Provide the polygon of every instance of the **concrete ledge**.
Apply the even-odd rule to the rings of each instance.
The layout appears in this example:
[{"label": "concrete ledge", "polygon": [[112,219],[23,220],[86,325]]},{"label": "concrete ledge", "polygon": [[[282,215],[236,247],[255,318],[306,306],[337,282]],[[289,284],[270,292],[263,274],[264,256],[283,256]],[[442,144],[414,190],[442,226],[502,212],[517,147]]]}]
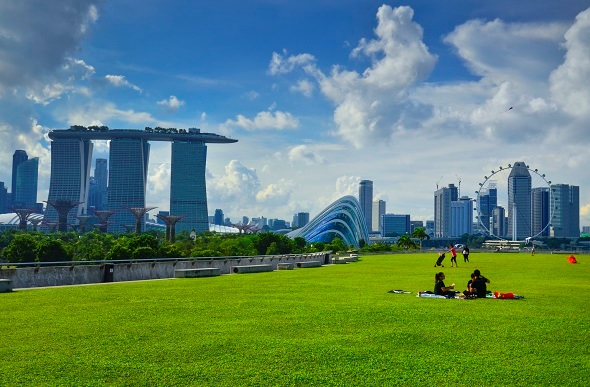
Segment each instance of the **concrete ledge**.
[{"label": "concrete ledge", "polygon": [[273,271],[273,266],[271,265],[259,264],[261,265],[251,265],[235,266],[231,266],[230,271],[232,273],[243,273],[264,272]]},{"label": "concrete ledge", "polygon": [[174,275],[175,273],[175,278],[192,278],[201,277],[218,276],[222,273],[219,268],[197,268],[195,269],[179,269],[175,270]]},{"label": "concrete ledge", "polygon": [[8,292],[12,291],[12,281],[9,279],[0,279],[0,292]]},{"label": "concrete ledge", "polygon": [[300,262],[297,262],[297,267],[300,268],[318,267],[322,266],[322,262],[318,261],[304,261]]},{"label": "concrete ledge", "polygon": [[348,261],[351,262],[357,262],[359,257],[359,255],[357,254],[352,254],[348,257]]},{"label": "concrete ledge", "polygon": [[277,270],[291,270],[294,268],[294,264],[292,263],[278,263],[277,266]]},{"label": "concrete ledge", "polygon": [[345,259],[335,259],[331,261],[333,262],[331,263],[336,264],[345,264],[349,262]]}]

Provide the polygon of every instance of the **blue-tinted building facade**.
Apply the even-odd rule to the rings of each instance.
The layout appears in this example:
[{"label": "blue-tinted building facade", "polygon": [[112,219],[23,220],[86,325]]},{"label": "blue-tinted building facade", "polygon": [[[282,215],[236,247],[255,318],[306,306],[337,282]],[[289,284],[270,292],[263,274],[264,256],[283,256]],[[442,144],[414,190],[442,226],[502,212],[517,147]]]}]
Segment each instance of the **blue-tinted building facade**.
[{"label": "blue-tinted building facade", "polygon": [[112,223],[108,228],[109,232],[124,232],[127,230],[124,225],[135,225],[136,219],[134,215],[129,211],[124,209],[124,207],[146,207],[145,198],[150,146],[146,140],[142,139],[135,139],[125,138],[123,139],[112,139],[110,145],[108,196],[108,208],[112,210],[119,210],[109,219]]},{"label": "blue-tinted building facade", "polygon": [[[205,174],[206,170],[206,164],[207,148],[204,142],[192,142],[174,141],[172,145],[170,199],[170,215],[186,216],[176,224],[176,232],[186,230],[190,232],[194,229],[198,234],[209,230]],[[220,225],[223,224],[223,215],[221,215],[221,220]]]},{"label": "blue-tinted building facade", "polygon": [[347,245],[352,245],[358,248],[360,240],[364,240],[367,244],[369,241],[369,235],[367,225],[358,200],[352,196],[345,196],[334,202],[330,205],[303,227],[297,229],[287,234],[290,238],[303,237],[309,243],[319,242],[330,243],[334,238],[338,237]]},{"label": "blue-tinted building facade", "polygon": [[37,203],[38,173],[39,157],[34,157],[21,162],[16,169],[16,179],[15,192],[13,198],[13,207],[18,208],[35,208]]},{"label": "blue-tinted building facade", "polygon": [[[68,215],[68,223],[73,224],[77,224],[76,215],[80,215],[85,208],[88,198],[91,165],[93,145],[90,140],[70,138],[57,138],[52,141],[51,146],[51,176],[48,197],[48,201],[55,200],[69,200],[81,202],[76,208],[71,210]],[[45,219],[51,222],[56,222],[58,218],[57,212],[52,206],[48,205],[45,214]]]}]

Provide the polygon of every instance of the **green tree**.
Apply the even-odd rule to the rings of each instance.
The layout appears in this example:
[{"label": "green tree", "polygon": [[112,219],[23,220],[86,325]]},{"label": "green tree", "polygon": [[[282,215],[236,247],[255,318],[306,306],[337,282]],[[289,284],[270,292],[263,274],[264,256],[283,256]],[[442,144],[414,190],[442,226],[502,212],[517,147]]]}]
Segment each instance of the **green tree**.
[{"label": "green tree", "polygon": [[400,236],[397,242],[397,245],[402,248],[406,249],[406,250],[410,248],[416,248],[416,244],[415,243],[410,237],[408,234],[405,234]]},{"label": "green tree", "polygon": [[307,241],[302,237],[295,237],[292,242],[294,246],[293,252],[296,253],[302,253],[307,245]]},{"label": "green tree", "polygon": [[21,234],[15,234],[14,237],[7,247],[2,250],[2,257],[9,262],[34,262],[37,256],[36,252],[37,244],[37,236],[32,233],[23,233]]},{"label": "green tree", "polygon": [[185,255],[180,245],[168,243],[169,242],[165,243],[162,243],[159,248],[158,253],[158,257],[167,258],[177,258],[184,257],[189,256],[187,255],[189,254]]},{"label": "green tree", "polygon": [[72,261],[72,254],[68,252],[66,248],[66,244],[59,239],[52,239],[45,237],[37,242],[36,253],[36,261],[41,262]]},{"label": "green tree", "polygon": [[[148,247],[154,250],[158,249],[160,241],[156,236],[144,233],[143,234],[134,236],[129,239],[128,246],[130,250],[134,251],[140,247]],[[128,238],[127,236],[123,238]]]},{"label": "green tree", "polygon": [[84,261],[93,260],[104,260],[114,242],[114,239],[112,235],[96,231],[92,231],[82,235],[74,244],[74,260]]},{"label": "green tree", "polygon": [[155,250],[148,246],[141,246],[134,249],[131,255],[131,258],[136,259],[140,259],[154,258],[158,257]]},{"label": "green tree", "polygon": [[346,244],[342,241],[343,240],[337,237],[336,237],[331,241],[330,245],[330,249],[334,251],[335,252],[340,252],[348,250]]},{"label": "green tree", "polygon": [[212,257],[221,256],[221,254],[219,251],[206,249],[202,250],[198,249],[194,249],[196,250],[191,251],[190,257]]},{"label": "green tree", "polygon": [[267,247],[266,255],[275,255],[279,254],[279,250],[278,246],[276,242],[272,242],[268,248]]},{"label": "green tree", "polygon": [[113,245],[112,247],[106,255],[106,260],[119,260],[130,259],[132,251],[128,247],[126,240],[122,239],[118,239]]},{"label": "green tree", "polygon": [[419,248],[420,246],[420,250],[422,250],[422,241],[425,239],[429,240],[430,238],[430,236],[425,232],[424,228],[418,227],[416,228],[415,228],[411,235],[412,238],[416,238],[419,239],[420,243]]}]

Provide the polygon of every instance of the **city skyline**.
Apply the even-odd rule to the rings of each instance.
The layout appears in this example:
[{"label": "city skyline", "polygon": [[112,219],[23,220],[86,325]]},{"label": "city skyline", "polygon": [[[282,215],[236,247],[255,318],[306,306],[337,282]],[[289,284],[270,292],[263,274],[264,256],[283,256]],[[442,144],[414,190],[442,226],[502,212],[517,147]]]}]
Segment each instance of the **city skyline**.
[{"label": "city skyline", "polygon": [[[484,176],[498,167],[521,159],[546,174],[553,183],[578,186],[582,226],[590,224],[590,175],[585,171],[590,159],[586,151],[589,141],[590,71],[583,64],[590,54],[588,4],[578,1],[471,2],[458,0],[452,7],[436,2],[408,1],[404,7],[375,1],[327,0],[306,4],[257,0],[250,2],[229,1],[222,7],[208,0],[193,4],[175,2],[65,0],[48,11],[25,2],[12,6],[0,5],[0,25],[5,32],[0,59],[0,161],[4,166],[0,178],[8,188],[11,184],[10,165],[14,150],[23,149],[32,157],[39,157],[38,202],[47,199],[51,166],[48,131],[73,125],[105,125],[112,128],[163,127],[195,127],[241,140],[232,149],[208,148],[206,173],[209,209],[221,208],[231,220],[262,215],[289,220],[294,213],[309,212],[312,216],[340,197],[357,194],[360,180],[374,181],[374,200],[385,199],[389,213],[411,214],[413,220],[433,220],[432,196],[437,188],[460,183],[461,195],[473,196]],[[147,205],[169,210],[171,144],[152,145],[145,198]],[[96,158],[109,158],[105,141],[94,143],[92,167]]]}]

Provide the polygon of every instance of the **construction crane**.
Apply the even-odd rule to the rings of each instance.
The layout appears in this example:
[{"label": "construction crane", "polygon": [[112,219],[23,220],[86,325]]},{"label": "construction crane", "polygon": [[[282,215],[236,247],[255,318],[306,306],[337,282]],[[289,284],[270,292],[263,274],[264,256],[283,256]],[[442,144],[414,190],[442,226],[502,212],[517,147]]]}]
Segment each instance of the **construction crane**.
[{"label": "construction crane", "polygon": [[436,183],[436,189],[438,192],[439,186],[439,184],[443,177],[442,175],[440,178]]},{"label": "construction crane", "polygon": [[457,177],[458,181],[458,198],[460,198],[461,197],[460,192],[461,182],[461,178],[456,174],[454,175]]}]

